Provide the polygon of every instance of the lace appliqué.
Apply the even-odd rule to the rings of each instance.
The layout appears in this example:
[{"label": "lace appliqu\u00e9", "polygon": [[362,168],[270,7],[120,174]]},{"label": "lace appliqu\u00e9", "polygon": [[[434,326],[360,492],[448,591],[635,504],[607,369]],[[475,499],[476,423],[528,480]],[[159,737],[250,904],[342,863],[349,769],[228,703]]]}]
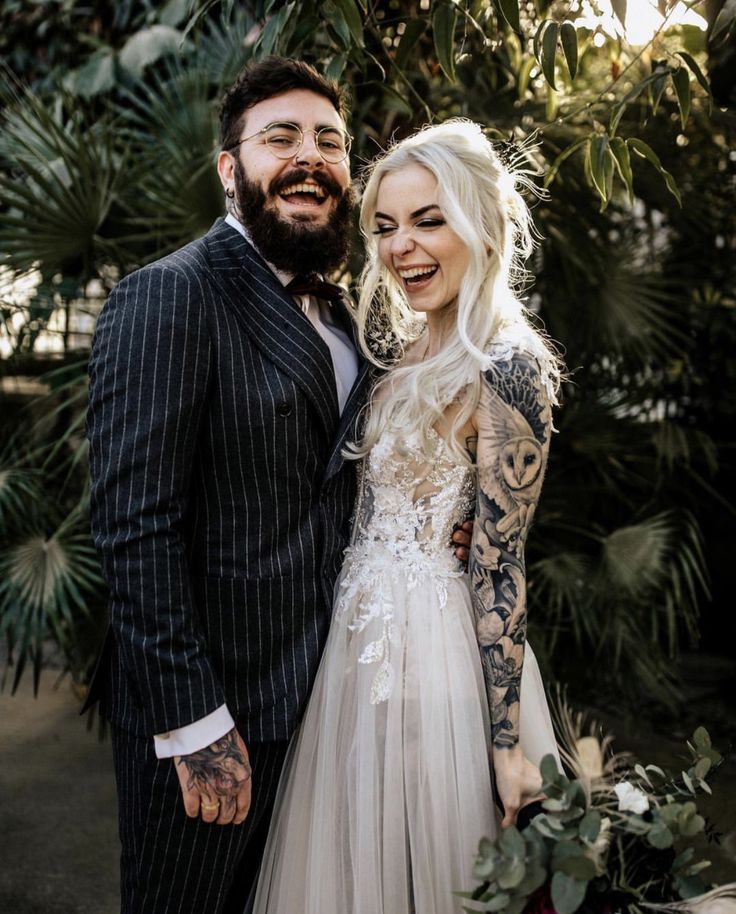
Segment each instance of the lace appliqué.
[{"label": "lace appliqu\u00e9", "polygon": [[358,510],[353,543],[347,550],[336,610],[338,615],[350,614],[347,624],[353,634],[368,633],[370,640],[363,646],[358,659],[361,664],[378,664],[370,689],[370,702],[375,705],[388,700],[396,681],[391,649],[397,641],[394,589],[412,590],[421,582],[431,582],[441,610],[447,606],[449,580],[463,576],[449,544],[453,526],[467,517],[474,503],[474,475],[470,467],[456,462],[436,432],[436,448],[431,463],[422,455],[418,440],[405,439],[399,446],[387,433],[376,443],[366,462],[363,492]]}]

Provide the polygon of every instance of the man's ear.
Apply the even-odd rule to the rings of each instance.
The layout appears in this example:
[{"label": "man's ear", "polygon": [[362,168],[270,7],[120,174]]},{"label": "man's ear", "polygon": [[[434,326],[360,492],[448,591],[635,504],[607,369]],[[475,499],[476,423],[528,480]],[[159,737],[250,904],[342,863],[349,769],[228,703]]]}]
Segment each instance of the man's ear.
[{"label": "man's ear", "polygon": [[223,150],[218,154],[217,163],[217,170],[224,192],[234,191],[235,180],[234,171],[234,158],[232,153]]}]

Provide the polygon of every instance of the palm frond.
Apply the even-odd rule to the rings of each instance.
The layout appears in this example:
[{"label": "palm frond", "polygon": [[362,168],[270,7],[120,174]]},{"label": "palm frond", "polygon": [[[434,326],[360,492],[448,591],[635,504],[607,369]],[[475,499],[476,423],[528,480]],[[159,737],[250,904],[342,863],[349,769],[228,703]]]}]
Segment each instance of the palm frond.
[{"label": "palm frond", "polygon": [[87,597],[102,586],[97,557],[87,532],[80,530],[80,512],[76,508],[50,536],[39,530],[19,539],[0,554],[0,635],[7,638],[15,665],[15,672],[12,690],[16,689],[28,659],[34,663],[34,688],[38,688],[45,641],[50,637],[64,649],[72,639],[77,619],[88,614]]},{"label": "palm frond", "polygon": [[140,82],[125,95],[128,106],[123,116],[126,136],[135,152],[136,166],[136,198],[130,200],[130,214],[126,221],[136,242],[147,247],[146,259],[152,259],[202,234],[223,211],[222,192],[215,168],[217,144],[217,124],[209,77],[204,70],[188,67],[171,60],[163,72],[149,79],[147,83]]},{"label": "palm frond", "polygon": [[27,517],[30,503],[38,503],[41,497],[39,474],[35,469],[12,467],[0,467],[0,530],[4,535],[12,526],[17,526],[21,517]]},{"label": "palm frond", "polygon": [[81,271],[91,275],[92,265],[103,259],[108,250],[102,230],[124,173],[123,158],[111,120],[102,117],[90,128],[75,112],[69,100],[50,108],[31,92],[27,92],[6,117],[3,132],[2,156],[10,168],[0,171],[0,190],[5,204],[0,215],[0,247],[3,251],[5,264],[15,271],[27,271],[42,262],[47,273]]}]

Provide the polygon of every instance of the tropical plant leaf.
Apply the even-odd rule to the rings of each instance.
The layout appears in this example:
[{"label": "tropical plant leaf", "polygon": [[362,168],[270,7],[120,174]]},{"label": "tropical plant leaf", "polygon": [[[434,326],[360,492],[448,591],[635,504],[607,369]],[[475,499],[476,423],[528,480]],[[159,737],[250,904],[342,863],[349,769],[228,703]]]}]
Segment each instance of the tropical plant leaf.
[{"label": "tropical plant leaf", "polygon": [[616,17],[619,21],[622,27],[625,27],[627,8],[627,0],[611,0],[611,6]]},{"label": "tropical plant leaf", "polygon": [[713,103],[712,91],[709,83],[698,64],[691,54],[685,51],[678,51],[677,53],[685,62],[706,94],[709,104],[709,112],[712,112],[712,101]]},{"label": "tropical plant leaf", "polygon": [[573,23],[566,21],[560,25],[560,37],[563,49],[571,79],[574,79],[577,73],[578,61],[578,50],[577,33]]},{"label": "tropical plant leaf", "polygon": [[690,84],[688,70],[682,66],[672,72],[672,80],[676,95],[680,112],[682,128],[684,131],[690,111]]},{"label": "tropical plant leaf", "polygon": [[626,188],[630,205],[633,205],[634,196],[633,191],[633,174],[631,165],[629,149],[624,140],[619,137],[613,137],[611,141],[611,151],[613,155],[617,170]]},{"label": "tropical plant leaf", "polygon": [[427,28],[427,20],[423,18],[416,18],[408,21],[395,55],[395,64],[400,69],[404,69],[409,58],[410,54]]},{"label": "tropical plant leaf", "polygon": [[181,32],[167,25],[156,24],[134,33],[128,40],[120,51],[119,59],[122,66],[135,76],[141,76],[145,68],[168,54],[178,54],[184,37]]},{"label": "tropical plant leaf", "polygon": [[354,0],[332,0],[346,23],[350,34],[356,46],[359,47],[364,47],[363,24],[360,11]]},{"label": "tropical plant leaf", "polygon": [[626,140],[627,144],[640,156],[648,160],[660,173],[663,177],[667,188],[681,206],[681,196],[674,178],[662,165],[660,159],[651,147],[642,140],[638,138],[633,137]]},{"label": "tropical plant leaf", "polygon": [[544,76],[548,84],[552,89],[556,89],[555,80],[555,68],[557,48],[560,28],[558,23],[550,21],[542,34],[541,45],[541,63]]},{"label": "tropical plant leaf", "polygon": [[7,119],[0,151],[5,158],[12,156],[17,165],[13,172],[0,171],[0,188],[6,209],[0,227],[0,246],[4,249],[6,265],[17,271],[29,270],[40,261],[48,272],[73,270],[84,263],[89,276],[93,274],[92,265],[109,254],[110,248],[104,236],[103,227],[118,188],[126,176],[124,155],[118,144],[118,135],[111,120],[101,117],[92,128],[86,127],[76,113],[71,98],[58,112],[48,109],[38,97],[28,93],[20,106],[16,105]]},{"label": "tropical plant leaf", "polygon": [[447,78],[454,82],[455,78],[454,39],[455,25],[457,16],[455,7],[451,4],[440,4],[436,8],[432,18],[433,32],[435,48],[440,65]]},{"label": "tropical plant leaf", "polygon": [[506,23],[516,32],[521,32],[519,5],[519,0],[497,0],[497,4]]}]

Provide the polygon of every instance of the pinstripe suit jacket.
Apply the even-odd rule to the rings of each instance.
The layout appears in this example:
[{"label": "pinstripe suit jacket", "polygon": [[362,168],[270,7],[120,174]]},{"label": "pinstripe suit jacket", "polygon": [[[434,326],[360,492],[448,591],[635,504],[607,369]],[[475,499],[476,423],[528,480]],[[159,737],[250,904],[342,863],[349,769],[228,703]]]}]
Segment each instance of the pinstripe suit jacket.
[{"label": "pinstripe suit jacket", "polygon": [[340,419],[329,349],[252,246],[234,229],[219,219],[206,236],[125,278],[115,287],[98,320],[90,367],[91,384],[88,429],[91,459],[93,532],[111,594],[111,629],[89,698],[101,697],[109,719],[142,737],[189,724],[226,703],[250,740],[286,739],[295,727],[312,683],[329,624],[333,588],[346,541],[355,492],[354,469],[339,456],[366,394],[369,374],[364,364]]}]

